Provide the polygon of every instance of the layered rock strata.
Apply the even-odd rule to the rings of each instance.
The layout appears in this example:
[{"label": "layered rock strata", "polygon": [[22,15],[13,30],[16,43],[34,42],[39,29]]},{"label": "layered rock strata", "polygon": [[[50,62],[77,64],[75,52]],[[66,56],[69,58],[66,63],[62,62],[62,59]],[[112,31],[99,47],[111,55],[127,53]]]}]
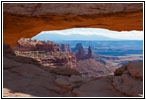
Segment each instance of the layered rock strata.
[{"label": "layered rock strata", "polygon": [[21,38],[16,44],[13,49],[15,53],[17,56],[21,56],[35,59],[36,60],[42,65],[48,67],[69,67],[75,69],[76,67],[76,59],[74,55],[72,53],[68,52],[62,52],[62,51],[59,44],[54,43],[50,41],[45,42],[45,41],[36,40],[32,40],[28,38]]},{"label": "layered rock strata", "polygon": [[138,72],[141,73],[143,72],[142,67],[142,62],[131,62],[127,65],[123,66],[115,71],[115,75],[106,76],[100,77],[97,78],[93,77],[84,78],[79,75],[75,74],[73,74],[69,76],[67,75],[57,74],[43,68],[45,67],[38,64],[35,64],[25,59],[31,59],[25,57],[21,58],[21,59],[13,54],[11,50],[8,45],[4,45],[3,68],[3,96],[6,97],[127,97],[132,96],[130,97],[137,96],[135,97],[143,96],[143,79],[141,75],[140,74],[134,75]]},{"label": "layered rock strata", "polygon": [[21,37],[30,38],[34,36],[42,31],[57,30],[61,29],[74,28],[81,28],[79,27],[88,28],[103,28],[118,31],[142,30],[143,30],[143,4],[141,3],[4,3],[3,9],[4,13],[3,27],[4,37],[4,43],[10,44],[12,48],[15,44]]}]

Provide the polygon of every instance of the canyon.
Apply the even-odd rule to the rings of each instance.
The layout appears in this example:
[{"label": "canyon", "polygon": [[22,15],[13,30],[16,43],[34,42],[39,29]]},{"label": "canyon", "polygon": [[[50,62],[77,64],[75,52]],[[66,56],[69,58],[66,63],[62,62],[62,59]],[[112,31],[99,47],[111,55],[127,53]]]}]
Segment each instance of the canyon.
[{"label": "canyon", "polygon": [[[50,68],[48,69],[52,69],[57,68],[55,69],[62,68],[60,69],[66,68],[70,68],[77,71],[83,76],[87,77],[92,76],[97,77],[95,76],[107,75],[112,72],[107,68],[102,63],[97,61],[93,58],[92,51],[91,47],[89,45],[87,55],[84,51],[84,49],[81,43],[76,44],[76,46],[73,50],[73,51],[74,52],[70,51],[70,47],[69,44],[63,44],[54,43],[50,41],[47,41],[33,40],[29,38],[20,38],[16,44],[13,49],[16,56],[20,56],[35,59],[40,65]],[[63,47],[61,46],[63,45]]]},{"label": "canyon", "polygon": [[[95,56],[93,53],[95,52],[91,45],[83,49],[82,44],[78,44],[81,49],[77,49],[76,52],[72,52],[72,48],[70,48],[70,45],[63,43],[56,43],[49,41],[31,40],[31,38],[42,31],[57,30],[72,28],[87,28],[85,27],[94,28],[103,28],[111,30],[120,31],[143,30],[143,3],[8,3],[4,2],[3,5],[3,61],[3,92],[3,97],[137,97],[141,98],[144,96],[143,91],[143,83],[144,79],[143,70],[143,62],[137,62],[135,57],[142,58],[141,55],[133,55],[129,58],[136,61],[133,62],[128,62],[129,56],[117,57],[105,56],[99,55],[101,54]],[[118,67],[114,68],[112,67],[116,65],[109,65],[114,62],[117,62],[122,59],[121,65],[118,62]],[[124,63],[128,60],[127,64]],[[88,73],[84,73],[87,71],[88,69]]]},{"label": "canyon", "polygon": [[36,60],[31,58],[19,56],[16,56],[14,52],[10,47],[9,45],[4,44],[3,46],[4,54],[3,58],[4,60],[3,65],[4,63],[3,70],[3,96],[6,97],[128,97],[130,96],[135,97],[139,97],[143,96],[143,63],[141,62],[131,62],[117,69],[114,73],[114,75],[103,76],[99,77],[88,77],[84,78],[78,73],[73,70],[70,70],[66,68],[64,69],[59,69],[55,70],[49,69],[44,66],[40,65]]}]

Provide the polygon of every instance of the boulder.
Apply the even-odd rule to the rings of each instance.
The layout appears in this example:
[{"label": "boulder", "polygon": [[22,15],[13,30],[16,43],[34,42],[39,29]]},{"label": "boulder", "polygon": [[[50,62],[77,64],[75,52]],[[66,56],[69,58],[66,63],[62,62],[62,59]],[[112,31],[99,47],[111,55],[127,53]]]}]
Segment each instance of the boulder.
[{"label": "boulder", "polygon": [[120,92],[132,97],[138,97],[142,96],[143,92],[143,81],[137,79],[127,74],[123,74],[122,76],[118,76],[113,79],[113,85],[119,92],[120,90]]},{"label": "boulder", "polygon": [[55,82],[57,85],[70,91],[72,90],[72,87],[69,85],[71,84],[66,78],[62,77],[58,78],[55,80]]},{"label": "boulder", "polygon": [[128,63],[128,70],[129,72],[132,76],[140,79],[143,80],[143,62],[132,62]]},{"label": "boulder", "polygon": [[114,75],[116,76],[120,76],[125,72],[127,72],[127,65],[123,65],[123,66],[115,70]]},{"label": "boulder", "polygon": [[134,97],[139,97],[143,96],[143,79],[142,81],[143,77],[143,62],[130,62],[126,65],[125,65],[120,68],[119,68],[115,71],[115,75],[116,75],[113,79],[113,84],[114,88],[121,92],[122,93],[123,93],[129,96]]},{"label": "boulder", "polygon": [[83,78],[81,76],[77,75],[73,75],[69,78],[69,82],[76,83],[82,82],[83,80]]},{"label": "boulder", "polygon": [[57,67],[55,68],[51,68],[51,72],[59,75],[71,76],[72,75],[80,75],[80,73],[75,69],[73,69],[69,67]]},{"label": "boulder", "polygon": [[75,96],[80,97],[121,97],[125,96],[125,95],[117,91],[113,88],[111,79],[108,77],[100,77],[102,78],[97,78],[93,80],[91,80],[88,82],[83,84],[78,88],[73,90],[72,92]]}]

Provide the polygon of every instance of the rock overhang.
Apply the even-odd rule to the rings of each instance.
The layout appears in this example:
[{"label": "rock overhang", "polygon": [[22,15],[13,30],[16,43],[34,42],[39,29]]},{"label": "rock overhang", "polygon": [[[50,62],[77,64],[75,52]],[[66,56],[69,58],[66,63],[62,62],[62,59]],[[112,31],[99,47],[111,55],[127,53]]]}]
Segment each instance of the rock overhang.
[{"label": "rock overhang", "polygon": [[4,13],[3,25],[4,39],[4,43],[7,43],[13,46],[15,45],[16,41],[22,37],[30,38],[42,31],[55,30],[65,29],[70,28],[103,28],[118,31],[142,30],[143,30],[143,4],[141,3],[84,3],[32,3],[26,4],[20,3],[4,3],[3,9]]}]

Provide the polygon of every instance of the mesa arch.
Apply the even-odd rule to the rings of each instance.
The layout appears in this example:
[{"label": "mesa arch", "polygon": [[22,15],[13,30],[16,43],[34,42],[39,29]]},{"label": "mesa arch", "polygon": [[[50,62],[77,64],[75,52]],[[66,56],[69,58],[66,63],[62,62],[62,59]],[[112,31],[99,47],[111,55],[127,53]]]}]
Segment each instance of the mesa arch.
[{"label": "mesa arch", "polygon": [[55,30],[65,29],[70,28],[82,28],[80,27],[88,28],[86,27],[93,28],[103,28],[118,31],[142,30],[143,30],[143,4],[141,3],[88,3],[84,4],[78,3],[29,3],[4,3],[3,6],[3,35],[4,43],[10,44],[12,48],[13,47],[19,38],[24,37],[30,38],[42,31]]}]

